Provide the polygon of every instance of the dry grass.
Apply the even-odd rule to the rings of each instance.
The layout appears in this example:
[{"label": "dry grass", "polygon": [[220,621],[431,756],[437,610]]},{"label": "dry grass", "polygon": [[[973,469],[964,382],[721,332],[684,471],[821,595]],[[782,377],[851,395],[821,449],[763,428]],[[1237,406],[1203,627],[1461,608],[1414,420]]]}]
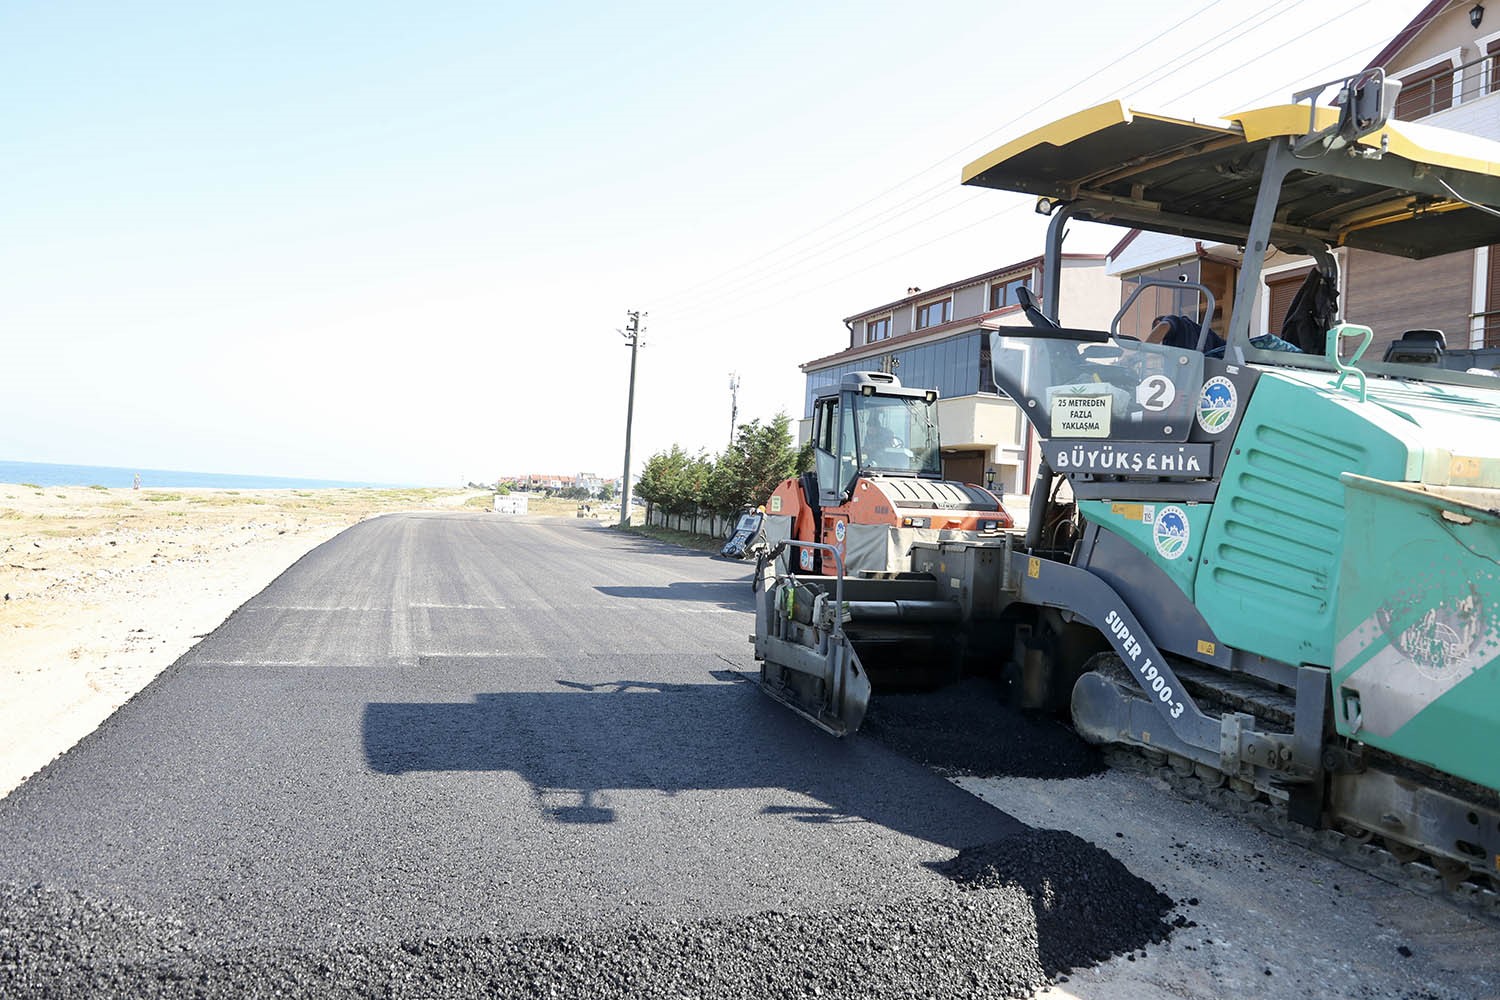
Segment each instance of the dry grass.
[{"label": "dry grass", "polygon": [[627,528],[615,528],[630,534],[670,543],[681,547],[714,553],[719,552],[724,543],[724,539],[713,536],[700,535],[671,529],[642,525],[634,525]]}]

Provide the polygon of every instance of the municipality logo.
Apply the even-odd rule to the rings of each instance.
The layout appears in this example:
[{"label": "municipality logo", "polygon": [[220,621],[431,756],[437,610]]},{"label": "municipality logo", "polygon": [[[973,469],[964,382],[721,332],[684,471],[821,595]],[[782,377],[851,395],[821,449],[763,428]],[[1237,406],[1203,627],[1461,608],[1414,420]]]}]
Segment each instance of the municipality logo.
[{"label": "municipality logo", "polygon": [[1234,385],[1230,380],[1222,376],[1216,376],[1206,382],[1201,391],[1196,414],[1197,422],[1204,431],[1210,433],[1219,433],[1233,420],[1237,407],[1237,398]]},{"label": "municipality logo", "polygon": [[1187,550],[1190,536],[1190,525],[1185,511],[1182,507],[1171,505],[1160,509],[1156,514],[1153,530],[1153,537],[1156,549],[1162,557],[1172,561],[1178,558]]}]

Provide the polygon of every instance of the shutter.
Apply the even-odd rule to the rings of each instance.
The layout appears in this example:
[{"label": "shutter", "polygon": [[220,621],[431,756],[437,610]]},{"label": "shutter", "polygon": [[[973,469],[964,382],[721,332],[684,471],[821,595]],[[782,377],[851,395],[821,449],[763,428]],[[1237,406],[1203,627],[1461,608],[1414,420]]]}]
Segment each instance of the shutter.
[{"label": "shutter", "polygon": [[1414,121],[1451,107],[1453,102],[1453,66],[1445,63],[1402,78],[1402,88],[1396,102],[1395,117],[1399,120]]},{"label": "shutter", "polygon": [[1494,245],[1489,248],[1485,307],[1487,314],[1484,318],[1483,339],[1483,347],[1500,347],[1500,245]]},{"label": "shutter", "polygon": [[1312,267],[1304,267],[1291,271],[1279,273],[1265,280],[1270,292],[1266,329],[1268,332],[1279,335],[1282,329],[1288,312],[1295,296]]}]

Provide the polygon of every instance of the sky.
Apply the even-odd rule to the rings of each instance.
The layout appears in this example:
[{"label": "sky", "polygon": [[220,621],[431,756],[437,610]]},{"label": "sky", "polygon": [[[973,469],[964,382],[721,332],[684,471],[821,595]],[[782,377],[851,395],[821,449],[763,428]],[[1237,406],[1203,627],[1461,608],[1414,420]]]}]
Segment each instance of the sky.
[{"label": "sky", "polygon": [[[1040,254],[1044,223],[1024,197],[959,186],[962,165],[1031,128],[1106,99],[1198,118],[1286,100],[1295,89],[1356,71],[1424,5],[1392,0],[1186,0],[1178,5],[1076,0],[1052,9],[1011,2],[821,3],[327,3],[6,2],[0,14],[0,455],[0,459],[447,485],[528,472],[620,474],[630,355],[621,334],[628,310],[644,311],[631,465],[672,444],[718,452],[730,439],[730,372],[738,373],[740,420],[802,413],[804,362],[848,346],[843,316]],[[1068,251],[1104,252],[1121,233],[1093,225],[1069,234]]]}]

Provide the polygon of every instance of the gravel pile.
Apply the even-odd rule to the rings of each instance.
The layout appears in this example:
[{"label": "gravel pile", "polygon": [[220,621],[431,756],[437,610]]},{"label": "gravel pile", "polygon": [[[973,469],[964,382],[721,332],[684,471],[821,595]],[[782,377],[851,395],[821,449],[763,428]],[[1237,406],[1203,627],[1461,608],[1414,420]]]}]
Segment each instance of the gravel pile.
[{"label": "gravel pile", "polygon": [[1007,776],[1057,779],[1089,776],[1105,770],[1100,750],[1082,740],[1069,728],[1051,717],[1027,715],[1007,705],[1000,684],[984,678],[968,678],[960,683],[932,691],[913,693],[875,693],[861,731],[907,756],[948,776]]},{"label": "gravel pile", "polygon": [[687,923],[661,923],[562,935],[533,935],[510,938],[448,937],[320,950],[260,948],[220,951],[180,926],[118,905],[44,889],[0,886],[0,996],[21,1000],[79,997],[586,997],[595,998],[712,996],[718,998],[859,997],[1026,997],[1071,968],[1163,939],[1169,928],[1161,918],[1171,903],[1103,852],[1068,834],[1033,830],[1006,841],[965,850],[941,868],[954,884],[937,895],[890,905],[849,907],[805,913],[772,912]]},{"label": "gravel pile", "polygon": [[1108,853],[1063,830],[1036,830],[1024,837],[963,849],[955,858],[935,867],[963,888],[983,892],[1019,886],[1030,900],[1036,919],[1039,957],[1043,970],[1052,975],[1116,955],[1130,953],[1146,944],[1164,940],[1174,926],[1187,926],[1188,921],[1170,925],[1166,919],[1174,904],[1172,900],[1135,875]]}]

